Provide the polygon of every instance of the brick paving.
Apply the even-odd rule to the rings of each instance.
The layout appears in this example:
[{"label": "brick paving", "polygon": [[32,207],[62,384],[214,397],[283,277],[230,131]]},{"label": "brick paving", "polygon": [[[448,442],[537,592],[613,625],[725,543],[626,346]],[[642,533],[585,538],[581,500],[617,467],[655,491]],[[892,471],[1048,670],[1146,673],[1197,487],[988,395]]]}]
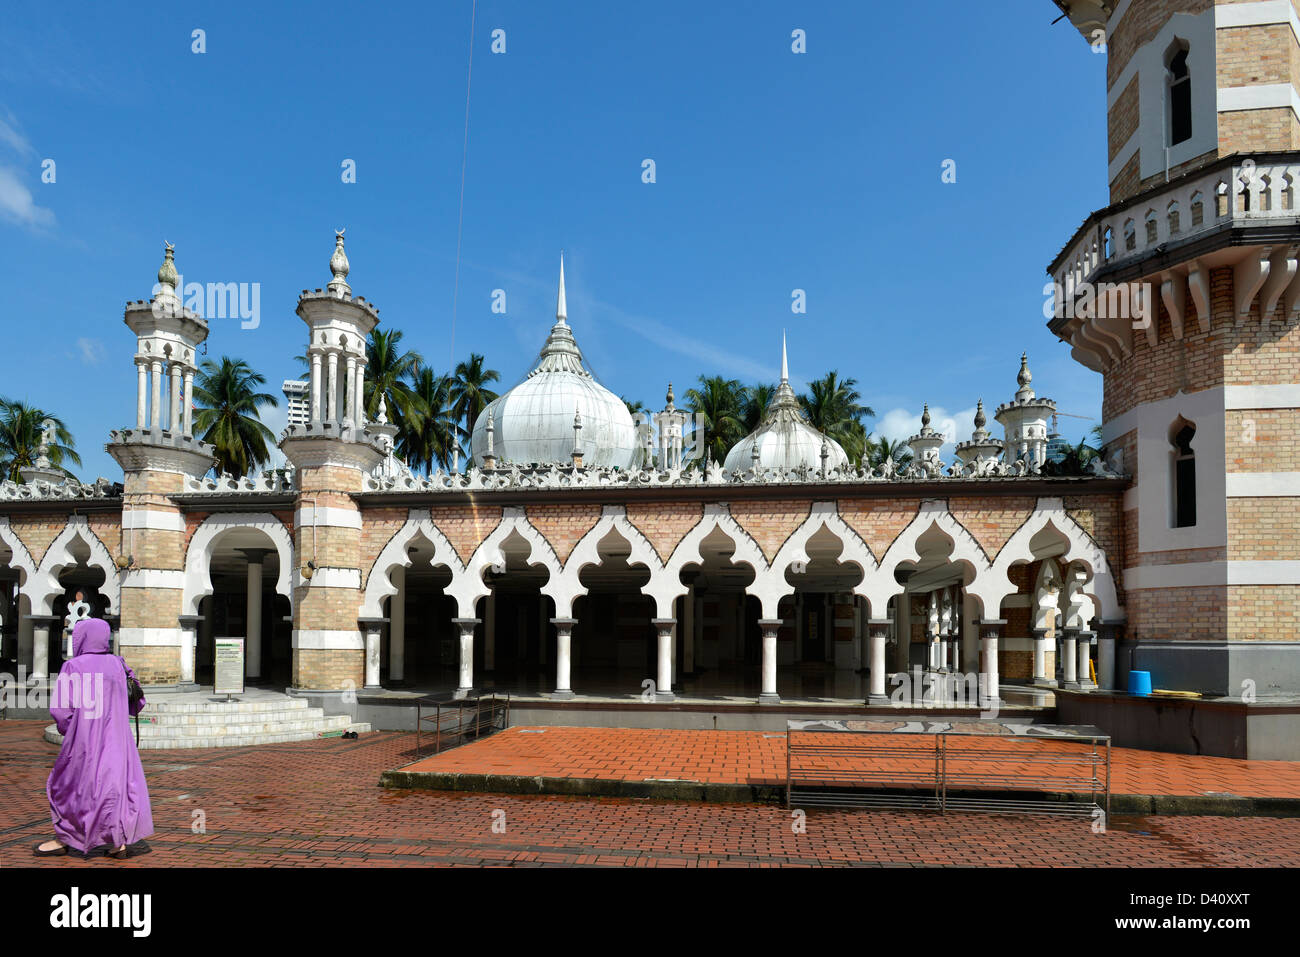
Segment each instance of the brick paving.
[{"label": "brick paving", "polygon": [[[125,867],[227,866],[236,867],[566,865],[661,867],[831,866],[861,864],[909,866],[1300,866],[1300,819],[1275,818],[1163,817],[1115,820],[1105,834],[1092,834],[1086,822],[1068,819],[885,812],[809,811],[805,834],[793,833],[790,811],[774,806],[386,790],[376,785],[380,772],[412,761],[412,734],[375,732],[353,741],[335,739],[248,748],[146,752],[144,760],[152,797],[156,833],[148,842],[152,851],[120,863],[103,857],[36,860],[29,848],[51,832],[43,787],[57,749],[41,740],[42,721],[0,721],[0,866]],[[205,814],[206,833],[193,833],[194,811]],[[459,749],[439,759],[468,758],[472,751]]]},{"label": "brick paving", "polygon": [[[402,770],[643,780],[661,778],[728,784],[782,784],[786,777],[785,735],[773,732],[550,727],[544,729],[515,727],[464,747],[421,760]],[[1113,794],[1188,796],[1225,793],[1246,797],[1300,797],[1300,762],[1246,760],[1113,748],[1111,762]],[[990,766],[1000,774],[1035,774],[1034,765],[1008,760]],[[843,735],[804,733],[799,740],[843,743]],[[825,767],[862,767],[865,762],[823,759]],[[948,737],[948,748],[959,748],[978,739]],[[884,737],[865,736],[863,743],[883,743]],[[1016,741],[1025,750],[1036,747],[1033,741]]]}]

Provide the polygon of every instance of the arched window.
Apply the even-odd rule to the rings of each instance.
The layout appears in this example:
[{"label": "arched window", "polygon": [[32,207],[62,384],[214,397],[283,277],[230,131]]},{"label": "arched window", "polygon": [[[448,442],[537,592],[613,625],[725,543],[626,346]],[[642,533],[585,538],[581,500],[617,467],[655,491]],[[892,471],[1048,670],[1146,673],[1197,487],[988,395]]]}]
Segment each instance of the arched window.
[{"label": "arched window", "polygon": [[1108,226],[1104,229],[1103,238],[1103,254],[1105,260],[1109,260],[1115,256],[1115,239],[1112,227]]},{"label": "arched window", "polygon": [[1202,192],[1198,190],[1194,192],[1191,198],[1191,222],[1193,227],[1202,225],[1204,220],[1204,198]]},{"label": "arched window", "polygon": [[1172,201],[1168,204],[1167,211],[1167,218],[1170,235],[1180,232],[1180,216],[1179,207],[1177,201]]},{"label": "arched window", "polygon": [[1185,44],[1178,44],[1171,50],[1166,62],[1167,69],[1170,147],[1190,139],[1192,133],[1192,109],[1190,76],[1187,63],[1188,49]]},{"label": "arched window", "polygon": [[1135,225],[1133,219],[1129,219],[1124,222],[1123,230],[1125,251],[1131,251],[1135,250],[1136,242]]},{"label": "arched window", "polygon": [[1180,417],[1170,429],[1172,473],[1172,526],[1178,528],[1196,526],[1196,499],[1195,458],[1191,443],[1196,432],[1195,425]]},{"label": "arched window", "polygon": [[1145,218],[1146,240],[1148,244],[1153,244],[1157,242],[1158,238],[1158,219],[1155,211],[1152,209],[1147,211]]}]

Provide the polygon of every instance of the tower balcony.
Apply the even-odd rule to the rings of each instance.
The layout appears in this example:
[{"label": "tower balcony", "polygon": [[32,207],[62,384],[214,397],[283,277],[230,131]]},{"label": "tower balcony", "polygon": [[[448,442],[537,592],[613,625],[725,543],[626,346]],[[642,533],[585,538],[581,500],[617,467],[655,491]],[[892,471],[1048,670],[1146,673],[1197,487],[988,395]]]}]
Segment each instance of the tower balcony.
[{"label": "tower balcony", "polygon": [[1052,280],[1044,294],[1051,294],[1048,328],[1075,348],[1075,359],[1098,372],[1130,352],[1134,329],[1155,337],[1155,295],[1162,298],[1179,339],[1185,320],[1210,329],[1210,272],[1215,269],[1234,269],[1234,304],[1239,321],[1253,313],[1255,301],[1265,322],[1281,303],[1287,317],[1300,310],[1300,293],[1295,246],[1300,240],[1300,212],[1297,208],[1297,182],[1300,178],[1300,151],[1230,156],[1089,215],[1047,269]]}]

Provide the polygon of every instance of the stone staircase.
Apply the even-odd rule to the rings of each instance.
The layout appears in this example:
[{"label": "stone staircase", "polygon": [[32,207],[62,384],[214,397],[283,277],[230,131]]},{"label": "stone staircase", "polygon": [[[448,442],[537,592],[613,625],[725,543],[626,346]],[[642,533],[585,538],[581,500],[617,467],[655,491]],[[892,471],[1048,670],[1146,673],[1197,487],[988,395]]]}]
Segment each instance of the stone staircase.
[{"label": "stone staircase", "polygon": [[[354,722],[348,715],[326,716],[321,708],[308,707],[307,699],[260,690],[230,702],[213,698],[210,693],[166,694],[146,694],[146,706],[139,716],[140,750],[228,747],[303,741],[326,737],[337,737],[346,731],[369,732],[370,724]],[[44,732],[45,740],[58,744],[63,738],[51,724]]]}]

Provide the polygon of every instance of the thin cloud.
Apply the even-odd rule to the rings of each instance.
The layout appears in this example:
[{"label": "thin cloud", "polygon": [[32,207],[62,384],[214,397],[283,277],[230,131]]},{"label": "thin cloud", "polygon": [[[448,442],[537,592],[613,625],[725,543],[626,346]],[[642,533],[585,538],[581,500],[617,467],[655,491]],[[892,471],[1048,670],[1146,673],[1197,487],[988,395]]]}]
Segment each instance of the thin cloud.
[{"label": "thin cloud", "polygon": [[6,146],[23,157],[28,157],[35,154],[35,150],[28,139],[19,131],[17,122],[11,111],[5,110],[4,115],[0,117],[0,143]]},{"label": "thin cloud", "polygon": [[83,363],[90,365],[96,365],[102,360],[104,352],[104,345],[100,340],[83,337],[76,339],[76,345]]},{"label": "thin cloud", "polygon": [[[944,435],[945,443],[940,452],[941,456],[951,457],[952,448],[956,442],[968,440],[974,428],[973,423],[976,407],[972,407],[950,414],[943,407],[931,406],[930,411],[931,418],[930,427]],[[873,431],[876,436],[886,438],[892,441],[904,441],[921,430],[921,412],[912,409],[894,408],[880,416]],[[991,431],[996,435],[1000,429],[990,419]]]},{"label": "thin cloud", "polygon": [[37,205],[32,194],[20,181],[16,171],[10,167],[0,167],[0,217],[23,226],[45,228],[55,225],[55,217],[52,210]]}]

